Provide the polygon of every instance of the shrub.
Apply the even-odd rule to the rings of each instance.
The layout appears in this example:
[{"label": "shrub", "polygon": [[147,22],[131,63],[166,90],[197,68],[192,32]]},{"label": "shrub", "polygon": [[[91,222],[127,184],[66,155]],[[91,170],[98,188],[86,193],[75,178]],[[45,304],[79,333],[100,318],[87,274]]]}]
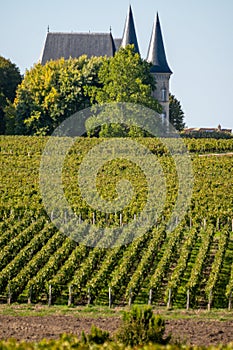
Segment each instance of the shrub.
[{"label": "shrub", "polygon": [[154,315],[151,307],[141,308],[135,306],[128,312],[124,312],[123,317],[123,324],[119,331],[117,335],[117,339],[124,344],[132,346],[148,344],[150,342],[160,344],[167,344],[171,337],[169,336],[164,339],[165,327],[165,321],[159,316]]},{"label": "shrub", "polygon": [[92,324],[91,331],[89,334],[85,334],[84,330],[81,335],[81,343],[88,344],[93,344],[91,343],[99,344],[103,344],[108,341],[110,340],[109,333],[110,332],[104,331],[93,325]]}]

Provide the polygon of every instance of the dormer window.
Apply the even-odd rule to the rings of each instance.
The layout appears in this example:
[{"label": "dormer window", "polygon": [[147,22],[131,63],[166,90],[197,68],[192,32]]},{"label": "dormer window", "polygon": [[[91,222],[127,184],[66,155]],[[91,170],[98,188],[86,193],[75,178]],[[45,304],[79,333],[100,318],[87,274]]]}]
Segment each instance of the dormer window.
[{"label": "dormer window", "polygon": [[162,96],[161,95],[162,99],[161,97],[162,102],[166,102],[166,88],[165,87],[161,89],[161,94]]}]

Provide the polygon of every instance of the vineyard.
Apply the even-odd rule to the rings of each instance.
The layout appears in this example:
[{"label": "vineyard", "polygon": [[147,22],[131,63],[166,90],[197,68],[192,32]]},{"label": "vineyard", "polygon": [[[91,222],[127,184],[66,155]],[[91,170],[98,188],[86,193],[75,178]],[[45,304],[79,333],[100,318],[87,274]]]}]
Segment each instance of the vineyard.
[{"label": "vineyard", "polygon": [[[182,308],[232,308],[233,284],[233,140],[191,139],[184,140],[189,151],[193,170],[193,192],[188,211],[171,233],[165,227],[172,213],[177,196],[177,176],[174,162],[167,149],[160,141],[150,138],[137,140],[158,157],[166,179],[166,197],[162,211],[155,224],[144,234],[136,238],[130,243],[115,245],[111,248],[104,248],[114,240],[114,236],[104,237],[102,246],[93,247],[71,239],[58,230],[51,221],[49,216],[56,215],[55,207],[50,214],[45,211],[39,188],[39,173],[41,157],[48,138],[44,137],[18,137],[13,136],[0,138],[2,166],[0,221],[0,302],[18,302],[70,304],[83,304],[124,305],[133,303]],[[72,223],[64,212],[64,226],[77,237],[86,234],[95,238],[95,226],[116,228],[123,227],[129,222],[136,220],[145,203],[148,189],[145,176],[138,166],[124,159],[109,162],[100,169],[96,180],[98,189],[104,199],[113,200],[116,195],[116,183],[123,178],[131,182],[134,189],[134,194],[132,199],[121,212],[103,213],[90,207],[82,197],[77,184],[78,169],[87,152],[103,140],[95,138],[79,138],[66,155],[62,176],[65,195],[80,224],[72,231]],[[226,153],[220,156],[210,155],[210,153]]]}]

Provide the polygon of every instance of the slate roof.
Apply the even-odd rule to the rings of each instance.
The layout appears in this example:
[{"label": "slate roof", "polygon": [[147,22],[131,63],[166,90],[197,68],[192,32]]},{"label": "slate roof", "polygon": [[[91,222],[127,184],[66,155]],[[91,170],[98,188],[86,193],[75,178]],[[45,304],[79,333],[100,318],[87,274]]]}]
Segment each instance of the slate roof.
[{"label": "slate roof", "polygon": [[118,39],[114,39],[114,40],[116,51],[118,51],[121,46],[122,38],[116,38]]},{"label": "slate roof", "polygon": [[124,29],[123,36],[121,44],[122,47],[126,47],[129,44],[134,44],[135,52],[140,53],[139,50],[137,39],[134,22],[131,6],[129,6],[128,14],[126,20]]},{"label": "slate roof", "polygon": [[[129,44],[134,44],[135,50],[139,54],[139,49],[131,6],[129,6],[128,14],[127,15],[122,40],[121,38],[115,39],[113,38],[111,33],[76,33],[48,32],[45,42],[40,61],[43,64],[50,60],[55,60],[63,57],[67,59],[71,57],[76,58],[84,54],[89,57],[96,56],[105,56],[112,57],[120,47],[125,47]],[[157,17],[153,27],[147,58],[147,61],[152,63],[152,67],[151,72],[172,73],[172,72],[167,63],[159,18],[157,13]]]},{"label": "slate roof", "polygon": [[163,41],[161,28],[158,14],[155,22],[153,28],[148,51],[147,60],[148,62],[152,63],[152,67],[151,72],[168,73],[172,74],[172,72],[168,65],[165,52]]},{"label": "slate roof", "polygon": [[[111,33],[58,33],[49,32],[47,35],[41,59],[41,63],[44,64],[51,59],[54,60],[64,57],[66,60],[70,57],[76,58],[84,54],[85,54],[89,57],[94,56],[107,56],[111,57],[115,54],[116,48],[114,40]],[[118,40],[117,43],[118,46]]]}]

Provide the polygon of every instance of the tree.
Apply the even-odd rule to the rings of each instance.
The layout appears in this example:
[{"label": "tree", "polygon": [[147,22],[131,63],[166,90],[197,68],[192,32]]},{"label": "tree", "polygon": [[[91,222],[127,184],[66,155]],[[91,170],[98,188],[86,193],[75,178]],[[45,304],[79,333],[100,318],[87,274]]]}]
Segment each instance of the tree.
[{"label": "tree", "polygon": [[48,61],[45,65],[35,64],[33,68],[27,71],[23,80],[17,91],[17,95],[15,100],[16,118],[16,133],[30,135],[34,134],[39,135],[46,135],[51,134],[58,125],[67,118],[76,112],[90,106],[90,99],[87,93],[87,87],[91,85],[98,85],[98,79],[97,75],[99,68],[104,60],[102,57],[93,57],[89,59],[85,55],[78,58],[66,60],[62,58],[56,61]]},{"label": "tree", "polygon": [[169,116],[170,122],[174,127],[175,129],[179,131],[183,130],[185,126],[184,119],[184,113],[182,110],[180,102],[176,99],[174,95],[170,94],[169,95]]},{"label": "tree", "polygon": [[[154,79],[150,72],[151,65],[146,61],[142,59],[138,53],[135,53],[133,45],[129,45],[125,48],[120,48],[113,57],[111,57],[105,60],[100,68],[98,75],[99,81],[99,86],[91,86],[88,93],[91,98],[92,103],[96,103],[100,104],[115,102],[127,102],[144,105],[144,106],[154,110],[160,114],[162,111],[161,107],[157,100],[152,97],[152,93],[156,87]],[[107,126],[103,126],[101,131],[97,130],[94,131],[95,135],[99,132],[101,136],[113,136],[115,131],[116,136],[124,136],[130,133],[126,126],[121,125],[124,130],[120,130],[116,125],[111,125]],[[134,136],[136,131],[134,129]]]},{"label": "tree", "polygon": [[135,53],[133,45],[129,45],[125,48],[120,48],[118,52],[116,52],[115,56],[111,57],[104,62],[100,69],[98,74],[100,86],[91,88],[89,93],[92,98],[92,102],[96,102],[100,104],[111,102],[126,102],[139,103],[147,107],[160,112],[161,108],[157,100],[152,97],[152,92],[155,88],[155,82],[153,77],[150,73],[150,64],[146,61],[142,59],[138,53]]},{"label": "tree", "polygon": [[[93,57],[89,59],[85,55],[75,59],[71,58],[69,60],[61,59],[54,61],[49,61],[45,65],[35,64],[33,68],[27,71],[24,78],[17,91],[17,95],[14,103],[16,116],[16,133],[30,135],[34,134],[39,135],[44,135],[51,134],[56,127],[67,118],[76,112],[90,106],[92,104],[103,104],[113,102],[128,102],[141,104],[160,113],[162,110],[160,104],[152,96],[152,92],[155,88],[155,82],[153,77],[150,73],[151,65],[140,57],[133,49],[133,45],[129,45],[128,47],[120,49],[114,56],[109,58],[103,57]],[[102,129],[100,135],[105,136],[117,134],[119,136],[134,135],[145,135],[138,129],[130,130],[122,124],[122,129],[115,125],[110,126]]]},{"label": "tree", "polygon": [[19,69],[16,65],[9,60],[1,56],[0,57],[0,133],[5,134],[8,130],[8,126],[5,109],[14,102],[15,95],[16,89],[18,85],[22,80]]}]

